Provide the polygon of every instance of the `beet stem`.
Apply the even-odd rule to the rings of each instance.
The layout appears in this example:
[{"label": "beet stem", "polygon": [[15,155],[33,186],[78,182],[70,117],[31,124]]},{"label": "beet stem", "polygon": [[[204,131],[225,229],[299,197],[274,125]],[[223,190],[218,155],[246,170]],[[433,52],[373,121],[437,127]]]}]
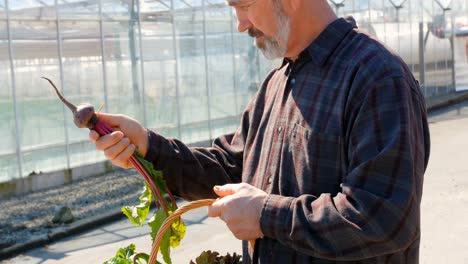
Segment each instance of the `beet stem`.
[{"label": "beet stem", "polygon": [[174,211],[177,210],[178,207],[176,201],[174,197],[170,191],[168,187],[166,187],[166,191],[168,194],[170,198],[172,204],[174,208]]},{"label": "beet stem", "polygon": [[[150,186],[151,191],[152,189],[153,197],[155,193],[158,199],[154,198],[155,204],[158,208],[162,205],[167,216],[169,215],[169,211],[165,201],[155,183],[149,174],[145,169],[143,165],[138,161],[136,157],[132,156],[130,161],[134,167],[143,177]],[[101,136],[112,133],[114,130],[108,124],[104,122],[99,120],[94,113],[91,123],[94,125],[87,127],[96,130]],[[48,81],[52,85],[61,101],[75,114],[77,111],[77,107],[64,98],[55,85],[51,80],[45,77],[41,77]],[[173,196],[171,192],[166,188],[166,190],[171,200],[172,204],[175,208],[174,210],[178,207]]]},{"label": "beet stem", "polygon": [[[161,204],[162,205],[167,216],[168,215],[169,215],[167,206],[164,199],[159,191],[159,190],[149,174],[148,173],[144,168],[142,164],[133,156],[130,159],[130,161],[134,167],[143,177],[150,186],[150,189],[152,189],[153,195],[153,197],[155,193],[158,199],[155,198],[155,205],[159,208]],[[113,129],[106,123],[102,121],[98,120],[95,126],[96,131],[100,134],[102,135],[109,134],[113,132]]]},{"label": "beet stem", "polygon": [[[130,160],[133,165],[140,173],[146,180],[149,184],[151,188],[152,190],[153,188],[153,194],[155,193],[159,201],[159,203],[163,208],[167,216],[169,215],[169,211],[166,204],[165,200],[162,196],[154,182],[143,167],[134,156]],[[156,198],[155,201],[156,203]]]},{"label": "beet stem", "polygon": [[45,77],[41,77],[46,80],[52,85],[61,101],[74,113],[76,113],[77,109],[77,107],[64,98],[55,85],[51,80]]}]

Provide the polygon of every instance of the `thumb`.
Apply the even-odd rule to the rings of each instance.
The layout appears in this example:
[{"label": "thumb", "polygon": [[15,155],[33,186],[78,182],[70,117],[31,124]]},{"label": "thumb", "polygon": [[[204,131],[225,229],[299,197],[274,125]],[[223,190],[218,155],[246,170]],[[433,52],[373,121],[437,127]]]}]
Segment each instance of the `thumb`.
[{"label": "thumb", "polygon": [[237,185],[233,184],[225,184],[227,185],[218,186],[214,186],[213,190],[218,196],[223,197],[230,195],[231,195],[237,192],[237,188],[234,187]]}]

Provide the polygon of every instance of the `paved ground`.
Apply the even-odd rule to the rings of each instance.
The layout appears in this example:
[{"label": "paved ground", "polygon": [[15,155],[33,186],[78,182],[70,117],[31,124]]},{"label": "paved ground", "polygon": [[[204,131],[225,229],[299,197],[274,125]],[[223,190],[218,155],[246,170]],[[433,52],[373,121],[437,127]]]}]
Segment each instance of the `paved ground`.
[{"label": "paved ground", "polygon": [[[447,263],[468,264],[468,211],[467,207],[468,201],[468,102],[432,113],[430,120],[432,143],[431,157],[425,178],[422,206],[422,235],[420,263],[436,264]],[[77,236],[71,237],[45,247],[29,251],[15,258],[2,262],[10,264],[23,263],[37,264],[42,263],[101,263],[113,255],[116,249],[134,242],[139,250],[149,252],[150,248],[149,237],[145,228],[131,226],[125,219],[95,229]],[[187,263],[205,249],[213,249],[222,253],[231,252],[240,252],[240,242],[233,238],[222,222],[217,219],[206,218],[206,209],[199,209],[184,216],[189,225],[187,229],[187,237],[183,240],[182,245],[173,252],[173,260],[175,264]]]},{"label": "paved ground", "polygon": [[425,178],[422,206],[422,238],[420,259],[422,263],[453,263],[468,264],[468,210],[468,102],[433,113],[430,119],[431,140],[432,145],[430,161]]},{"label": "paved ground", "polygon": [[[145,226],[141,227],[134,227],[126,218],[95,229],[80,235],[64,239],[58,242],[45,247],[29,251],[12,259],[0,263],[6,264],[19,263],[32,264],[45,263],[49,264],[56,263],[78,264],[87,263],[101,263],[113,256],[118,248],[127,246],[131,243],[135,243],[138,251],[147,252],[151,250],[150,243],[149,228]],[[241,254],[241,242],[235,239],[221,220],[206,217],[206,208],[201,208],[186,213],[183,218],[188,226],[186,236],[182,242],[180,247],[176,248],[171,255],[174,264],[183,263],[188,263],[190,259],[194,259],[204,250],[210,249],[215,250],[223,254],[236,252]]]}]

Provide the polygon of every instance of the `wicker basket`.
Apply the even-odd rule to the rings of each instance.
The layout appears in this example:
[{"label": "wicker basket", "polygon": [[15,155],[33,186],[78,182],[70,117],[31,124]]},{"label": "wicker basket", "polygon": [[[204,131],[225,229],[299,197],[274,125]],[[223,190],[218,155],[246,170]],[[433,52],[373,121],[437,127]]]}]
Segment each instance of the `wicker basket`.
[{"label": "wicker basket", "polygon": [[[165,233],[171,226],[173,222],[177,219],[183,214],[193,209],[211,205],[216,199],[201,199],[203,200],[198,200],[190,202],[180,207],[169,216],[165,220],[162,224],[157,234],[153,243],[148,264],[156,264],[157,256],[159,247]],[[256,240],[250,240],[249,242],[251,247],[253,248]]]}]

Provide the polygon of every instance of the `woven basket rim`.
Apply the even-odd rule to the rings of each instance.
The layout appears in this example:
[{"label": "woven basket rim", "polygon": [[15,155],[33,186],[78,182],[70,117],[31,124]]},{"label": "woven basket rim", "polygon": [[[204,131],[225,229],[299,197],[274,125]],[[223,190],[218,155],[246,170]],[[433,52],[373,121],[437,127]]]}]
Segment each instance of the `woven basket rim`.
[{"label": "woven basket rim", "polygon": [[148,264],[156,264],[157,254],[164,235],[168,230],[176,219],[180,218],[181,215],[191,210],[211,205],[217,199],[200,199],[202,200],[197,200],[189,202],[185,204],[180,207],[165,219],[162,224],[158,231],[153,243],[151,251],[149,260]]}]

